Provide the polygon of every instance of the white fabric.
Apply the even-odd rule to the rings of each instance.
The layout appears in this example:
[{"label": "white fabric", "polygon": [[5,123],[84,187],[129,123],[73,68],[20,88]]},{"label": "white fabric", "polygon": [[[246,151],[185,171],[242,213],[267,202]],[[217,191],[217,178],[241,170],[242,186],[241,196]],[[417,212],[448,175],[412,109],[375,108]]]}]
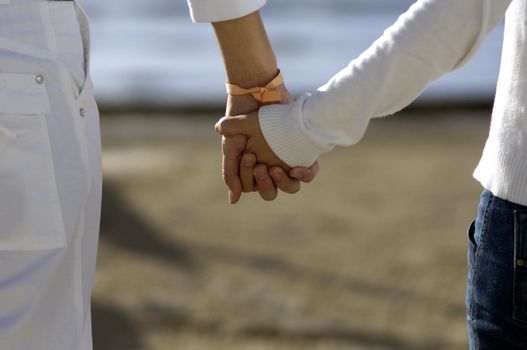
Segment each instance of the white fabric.
[{"label": "white fabric", "polygon": [[486,188],[498,196],[516,203],[527,205],[527,0],[514,0],[507,12],[505,27],[505,38],[502,56],[502,60],[490,132],[481,161],[475,171],[474,175],[482,184]]},{"label": "white fabric", "polygon": [[[93,282],[99,226],[101,191],[100,139],[98,113],[89,77],[80,82],[76,82],[88,69],[89,44],[87,19],[82,11],[71,2],[65,2],[59,6],[64,13],[53,13],[55,6],[46,1],[34,0],[11,0],[10,4],[0,6],[0,141],[0,350],[91,350],[90,294]],[[59,43],[65,36],[70,36],[72,40]],[[80,108],[85,110],[84,117],[80,115]],[[79,83],[77,95],[73,87]]]},{"label": "white fabric", "polygon": [[215,22],[228,20],[242,17],[258,10],[265,5],[266,0],[188,0],[188,3],[191,15],[194,22]]},{"label": "white fabric", "polygon": [[[507,10],[511,0],[422,0],[417,2],[365,52],[314,93],[303,95],[291,106],[266,106],[261,109],[259,115],[261,128],[267,141],[276,154],[291,166],[309,166],[322,154],[337,145],[346,146],[355,144],[361,139],[371,118],[386,116],[395,113],[407,105],[425,88],[428,83],[465,63],[478,48],[489,31],[496,26]],[[506,26],[501,69],[489,138],[482,159],[473,176],[498,197],[527,206],[527,0],[514,0],[507,13]]]},{"label": "white fabric", "polygon": [[78,94],[85,80],[84,59],[84,54],[83,43],[80,30],[73,30],[79,26],[76,14],[75,8],[70,1],[49,1],[50,14],[57,49],[57,55],[60,61],[65,64],[71,75],[74,83],[75,93]]},{"label": "white fabric", "polygon": [[[277,105],[265,106],[258,112],[262,132],[273,151],[290,166],[310,166],[321,154],[329,151],[338,145],[347,146],[360,142],[371,119],[392,114],[407,106],[432,81],[464,64],[479,47],[486,35],[496,26],[511,4],[511,0],[419,0],[365,52],[315,92],[303,94],[296,102],[289,106]],[[501,68],[490,133],[481,160],[473,176],[485,187],[501,198],[527,206],[527,0],[513,0],[507,15]],[[263,1],[253,0],[188,0],[196,21],[209,21],[239,17],[241,5],[263,6]]]}]

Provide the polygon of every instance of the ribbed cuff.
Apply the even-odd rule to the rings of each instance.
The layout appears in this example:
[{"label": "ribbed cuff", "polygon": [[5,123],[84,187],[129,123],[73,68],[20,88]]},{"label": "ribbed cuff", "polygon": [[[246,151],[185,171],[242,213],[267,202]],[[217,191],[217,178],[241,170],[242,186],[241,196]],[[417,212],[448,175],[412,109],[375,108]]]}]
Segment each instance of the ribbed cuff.
[{"label": "ribbed cuff", "polygon": [[189,6],[191,17],[194,22],[215,22],[229,20],[239,18],[247,15],[258,10],[265,5],[266,0],[191,0],[187,0]]},{"label": "ribbed cuff", "polygon": [[291,167],[309,167],[316,161],[321,154],[328,151],[333,147],[325,147],[317,144],[309,137],[303,122],[302,107],[308,95],[304,95],[291,105],[271,105],[262,107],[259,112],[259,121],[262,132],[269,146],[278,157]]}]

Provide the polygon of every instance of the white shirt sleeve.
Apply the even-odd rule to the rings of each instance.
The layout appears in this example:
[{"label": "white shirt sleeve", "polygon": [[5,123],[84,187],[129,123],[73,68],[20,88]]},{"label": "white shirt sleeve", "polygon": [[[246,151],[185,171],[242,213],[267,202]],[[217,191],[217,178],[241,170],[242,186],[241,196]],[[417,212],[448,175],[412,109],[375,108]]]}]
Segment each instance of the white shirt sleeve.
[{"label": "white shirt sleeve", "polygon": [[265,5],[266,0],[187,0],[189,7],[192,19],[195,22],[212,22],[223,21],[242,17],[258,10]]},{"label": "white shirt sleeve", "polygon": [[290,166],[310,166],[321,155],[337,145],[346,146],[355,144],[361,139],[371,118],[386,116],[401,110],[417,97],[429,83],[446,73],[463,65],[479,47],[488,33],[496,26],[503,17],[511,0],[422,0],[417,2],[364,53],[312,94],[305,94],[291,105],[274,105],[261,108],[259,114],[261,128],[266,140],[274,152]]}]

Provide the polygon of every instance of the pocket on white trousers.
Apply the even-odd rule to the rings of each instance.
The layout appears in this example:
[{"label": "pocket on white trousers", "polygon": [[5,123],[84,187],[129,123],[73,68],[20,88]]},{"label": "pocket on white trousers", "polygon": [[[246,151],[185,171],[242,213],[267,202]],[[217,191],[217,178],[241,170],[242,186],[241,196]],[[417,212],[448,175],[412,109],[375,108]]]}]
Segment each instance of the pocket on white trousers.
[{"label": "pocket on white trousers", "polygon": [[51,148],[46,118],[50,118],[50,105],[45,82],[45,77],[35,74],[0,73],[0,251],[53,249],[66,246],[67,242],[55,177]]}]

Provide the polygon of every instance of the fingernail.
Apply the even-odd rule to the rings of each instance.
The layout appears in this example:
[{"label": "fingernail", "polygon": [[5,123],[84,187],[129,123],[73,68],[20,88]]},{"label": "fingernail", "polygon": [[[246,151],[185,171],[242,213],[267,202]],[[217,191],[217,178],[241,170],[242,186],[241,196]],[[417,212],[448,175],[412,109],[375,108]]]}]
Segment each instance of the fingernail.
[{"label": "fingernail", "polygon": [[228,198],[229,204],[234,204],[234,195],[232,191],[228,191]]},{"label": "fingernail", "polygon": [[215,124],[214,128],[217,133],[220,133],[220,127],[219,122]]},{"label": "fingernail", "polygon": [[282,176],[281,172],[277,169],[273,171],[272,171],[271,175],[272,175],[274,180],[277,181],[281,181],[282,177]]}]

